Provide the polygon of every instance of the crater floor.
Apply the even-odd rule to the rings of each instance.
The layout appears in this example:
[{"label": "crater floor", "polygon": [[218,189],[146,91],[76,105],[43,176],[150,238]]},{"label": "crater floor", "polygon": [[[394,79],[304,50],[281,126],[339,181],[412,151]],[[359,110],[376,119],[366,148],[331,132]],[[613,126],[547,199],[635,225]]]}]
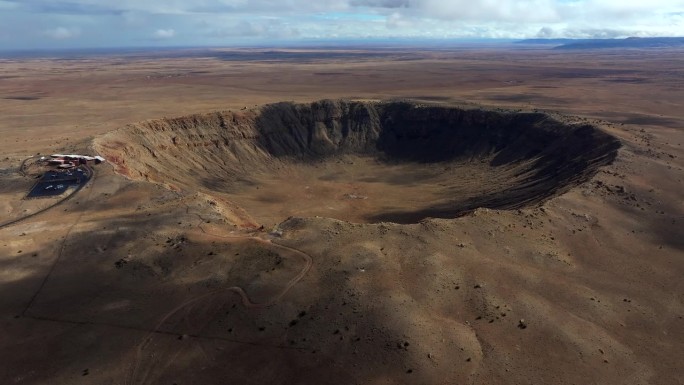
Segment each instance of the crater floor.
[{"label": "crater floor", "polygon": [[261,223],[276,223],[289,216],[309,217],[318,216],[334,218],[357,223],[386,221],[403,223],[419,221],[427,216],[440,216],[438,212],[432,212],[429,207],[453,208],[451,212],[445,211],[441,215],[458,215],[461,208],[469,207],[469,203],[479,197],[504,192],[516,183],[515,167],[492,167],[486,162],[456,162],[443,164],[407,163],[387,163],[370,156],[346,156],[310,164],[286,164],[273,173],[259,173],[250,175],[248,179],[226,181],[216,186],[214,192],[226,195]]}]

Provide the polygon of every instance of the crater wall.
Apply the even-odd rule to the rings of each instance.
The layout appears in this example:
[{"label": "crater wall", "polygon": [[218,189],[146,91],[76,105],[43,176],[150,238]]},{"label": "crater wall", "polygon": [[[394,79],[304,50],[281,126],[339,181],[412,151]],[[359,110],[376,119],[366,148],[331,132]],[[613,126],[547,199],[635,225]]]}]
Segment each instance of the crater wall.
[{"label": "crater wall", "polygon": [[[567,124],[542,113],[507,112],[416,104],[409,102],[384,102],[378,103],[325,100],[309,104],[277,103],[248,111],[215,113],[146,121],[128,126],[98,138],[95,143],[98,151],[113,162],[117,171],[131,178],[146,180],[189,191],[199,190],[219,195],[240,205],[244,196],[248,212],[261,201],[272,212],[276,206],[334,206],[329,215],[341,219],[370,222],[380,221],[413,222],[429,217],[455,217],[475,208],[512,209],[542,202],[591,178],[600,167],[614,161],[620,144],[617,139],[589,124]],[[291,215],[326,215],[326,210],[294,210]],[[411,204],[400,203],[401,191],[406,191]],[[267,188],[270,196],[255,192],[260,186]],[[277,215],[289,215],[280,207]]]}]

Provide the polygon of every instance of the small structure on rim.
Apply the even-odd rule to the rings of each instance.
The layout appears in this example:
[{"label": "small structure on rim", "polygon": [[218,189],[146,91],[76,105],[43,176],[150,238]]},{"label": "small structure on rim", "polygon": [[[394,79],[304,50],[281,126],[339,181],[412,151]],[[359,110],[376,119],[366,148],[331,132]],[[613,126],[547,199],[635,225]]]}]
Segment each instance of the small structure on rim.
[{"label": "small structure on rim", "polygon": [[78,164],[83,164],[93,160],[97,164],[104,162],[106,160],[100,156],[92,156],[73,154],[53,154],[48,161],[49,164],[53,164],[57,165],[60,164],[71,163],[74,161],[78,162]]},{"label": "small structure on rim", "polygon": [[39,179],[25,198],[53,197],[61,195],[72,188],[79,189],[86,184],[92,175],[92,171],[88,166],[89,161],[99,164],[105,161],[104,157],[73,154],[53,154],[48,157],[42,156],[36,164],[42,175],[36,176]]},{"label": "small structure on rim", "polygon": [[[70,169],[75,167],[78,165],[87,165],[89,161],[94,161],[97,165],[105,160],[102,156],[92,156],[73,154],[53,154],[46,162],[50,165],[55,166],[60,169]],[[46,161],[45,157],[41,157],[41,161]]]}]

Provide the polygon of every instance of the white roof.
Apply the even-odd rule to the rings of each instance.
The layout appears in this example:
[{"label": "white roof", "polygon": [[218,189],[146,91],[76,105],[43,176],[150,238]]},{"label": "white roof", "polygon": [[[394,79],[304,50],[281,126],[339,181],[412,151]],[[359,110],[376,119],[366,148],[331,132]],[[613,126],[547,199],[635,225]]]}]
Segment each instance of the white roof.
[{"label": "white roof", "polygon": [[77,159],[84,159],[88,161],[96,160],[96,159],[100,161],[105,161],[104,157],[99,156],[95,156],[95,157],[91,156],[74,154],[54,154],[50,156],[53,158],[62,158],[67,157]]}]

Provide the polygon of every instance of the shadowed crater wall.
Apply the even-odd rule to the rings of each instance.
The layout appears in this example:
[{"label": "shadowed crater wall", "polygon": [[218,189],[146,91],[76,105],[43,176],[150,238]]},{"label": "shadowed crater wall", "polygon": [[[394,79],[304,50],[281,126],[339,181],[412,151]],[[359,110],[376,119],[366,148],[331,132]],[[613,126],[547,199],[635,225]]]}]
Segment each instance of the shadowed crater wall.
[{"label": "shadowed crater wall", "polygon": [[147,121],[128,126],[96,139],[97,150],[114,163],[117,171],[131,178],[148,180],[186,191],[199,190],[234,203],[238,215],[258,223],[277,223],[289,216],[325,216],[357,222],[390,221],[408,224],[429,217],[454,217],[479,207],[513,209],[541,202],[591,178],[600,167],[614,161],[620,142],[592,125],[567,124],[540,113],[520,113],[416,104],[407,102],[385,102],[379,103],[327,100],[308,104],[278,103],[248,111],[226,112]]}]

